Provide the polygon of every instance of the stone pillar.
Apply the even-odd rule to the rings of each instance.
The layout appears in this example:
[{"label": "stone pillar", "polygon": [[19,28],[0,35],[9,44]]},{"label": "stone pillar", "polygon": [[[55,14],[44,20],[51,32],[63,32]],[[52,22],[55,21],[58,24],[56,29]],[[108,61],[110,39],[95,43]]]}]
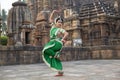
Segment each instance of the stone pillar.
[{"label": "stone pillar", "polygon": [[118,2],[119,1],[115,0],[114,5],[115,10],[118,12]]},{"label": "stone pillar", "polygon": [[21,41],[23,44],[24,46],[25,44],[25,31],[24,28],[21,32]]},{"label": "stone pillar", "polygon": [[104,24],[99,25],[101,26],[101,37],[102,43],[100,44],[105,45],[109,44],[108,43],[108,34],[105,32],[107,31],[106,28],[107,26]]},{"label": "stone pillar", "polygon": [[14,33],[7,33],[8,38],[8,42],[7,45],[9,46],[13,46],[15,44],[14,37]]},{"label": "stone pillar", "polygon": [[42,46],[44,46],[49,40],[49,38],[48,34],[49,36],[48,31],[44,30],[43,32],[42,30],[42,37],[43,35],[42,40]]},{"label": "stone pillar", "polygon": [[120,0],[115,0],[114,3],[114,7],[117,12],[116,15],[120,15]]}]

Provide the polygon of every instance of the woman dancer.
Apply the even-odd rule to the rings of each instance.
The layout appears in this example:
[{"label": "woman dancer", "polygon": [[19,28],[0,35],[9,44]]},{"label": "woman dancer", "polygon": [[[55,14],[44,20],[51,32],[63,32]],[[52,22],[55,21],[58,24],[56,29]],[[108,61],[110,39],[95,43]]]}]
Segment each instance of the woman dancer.
[{"label": "woman dancer", "polygon": [[58,18],[53,19],[53,15],[56,13],[60,13],[59,12],[58,10],[53,10],[51,14],[49,20],[51,24],[52,22],[51,26],[52,25],[50,32],[50,40],[44,47],[42,51],[42,57],[44,62],[52,69],[58,72],[58,74],[54,76],[63,76],[63,73],[62,68],[63,70],[62,64],[59,58],[60,56],[60,50],[62,49],[63,45],[66,41],[67,35],[68,37],[68,32],[67,32],[62,28],[63,24],[63,19],[60,17],[56,17]]}]

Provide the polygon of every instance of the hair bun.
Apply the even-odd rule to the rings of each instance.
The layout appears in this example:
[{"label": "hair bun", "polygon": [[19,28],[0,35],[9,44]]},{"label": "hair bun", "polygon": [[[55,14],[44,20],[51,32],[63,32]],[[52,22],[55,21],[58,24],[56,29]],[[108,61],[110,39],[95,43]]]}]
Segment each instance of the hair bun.
[{"label": "hair bun", "polygon": [[59,19],[62,23],[63,21],[63,20],[59,15],[57,18],[56,17],[54,22],[55,22],[56,24]]}]

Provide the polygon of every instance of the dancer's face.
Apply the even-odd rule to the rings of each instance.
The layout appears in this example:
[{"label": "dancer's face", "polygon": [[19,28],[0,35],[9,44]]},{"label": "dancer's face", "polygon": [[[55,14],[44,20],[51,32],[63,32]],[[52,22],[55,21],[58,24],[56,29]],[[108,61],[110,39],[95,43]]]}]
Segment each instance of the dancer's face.
[{"label": "dancer's face", "polygon": [[63,23],[61,20],[58,20],[56,23],[57,28],[58,27],[62,27]]}]

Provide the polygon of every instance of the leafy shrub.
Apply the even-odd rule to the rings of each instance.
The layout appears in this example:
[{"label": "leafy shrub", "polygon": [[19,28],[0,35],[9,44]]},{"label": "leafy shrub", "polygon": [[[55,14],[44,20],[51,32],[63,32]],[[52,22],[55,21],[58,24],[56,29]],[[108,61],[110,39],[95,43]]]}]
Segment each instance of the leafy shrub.
[{"label": "leafy shrub", "polygon": [[1,45],[7,45],[7,43],[8,37],[6,36],[1,36],[1,43],[0,41]]}]

